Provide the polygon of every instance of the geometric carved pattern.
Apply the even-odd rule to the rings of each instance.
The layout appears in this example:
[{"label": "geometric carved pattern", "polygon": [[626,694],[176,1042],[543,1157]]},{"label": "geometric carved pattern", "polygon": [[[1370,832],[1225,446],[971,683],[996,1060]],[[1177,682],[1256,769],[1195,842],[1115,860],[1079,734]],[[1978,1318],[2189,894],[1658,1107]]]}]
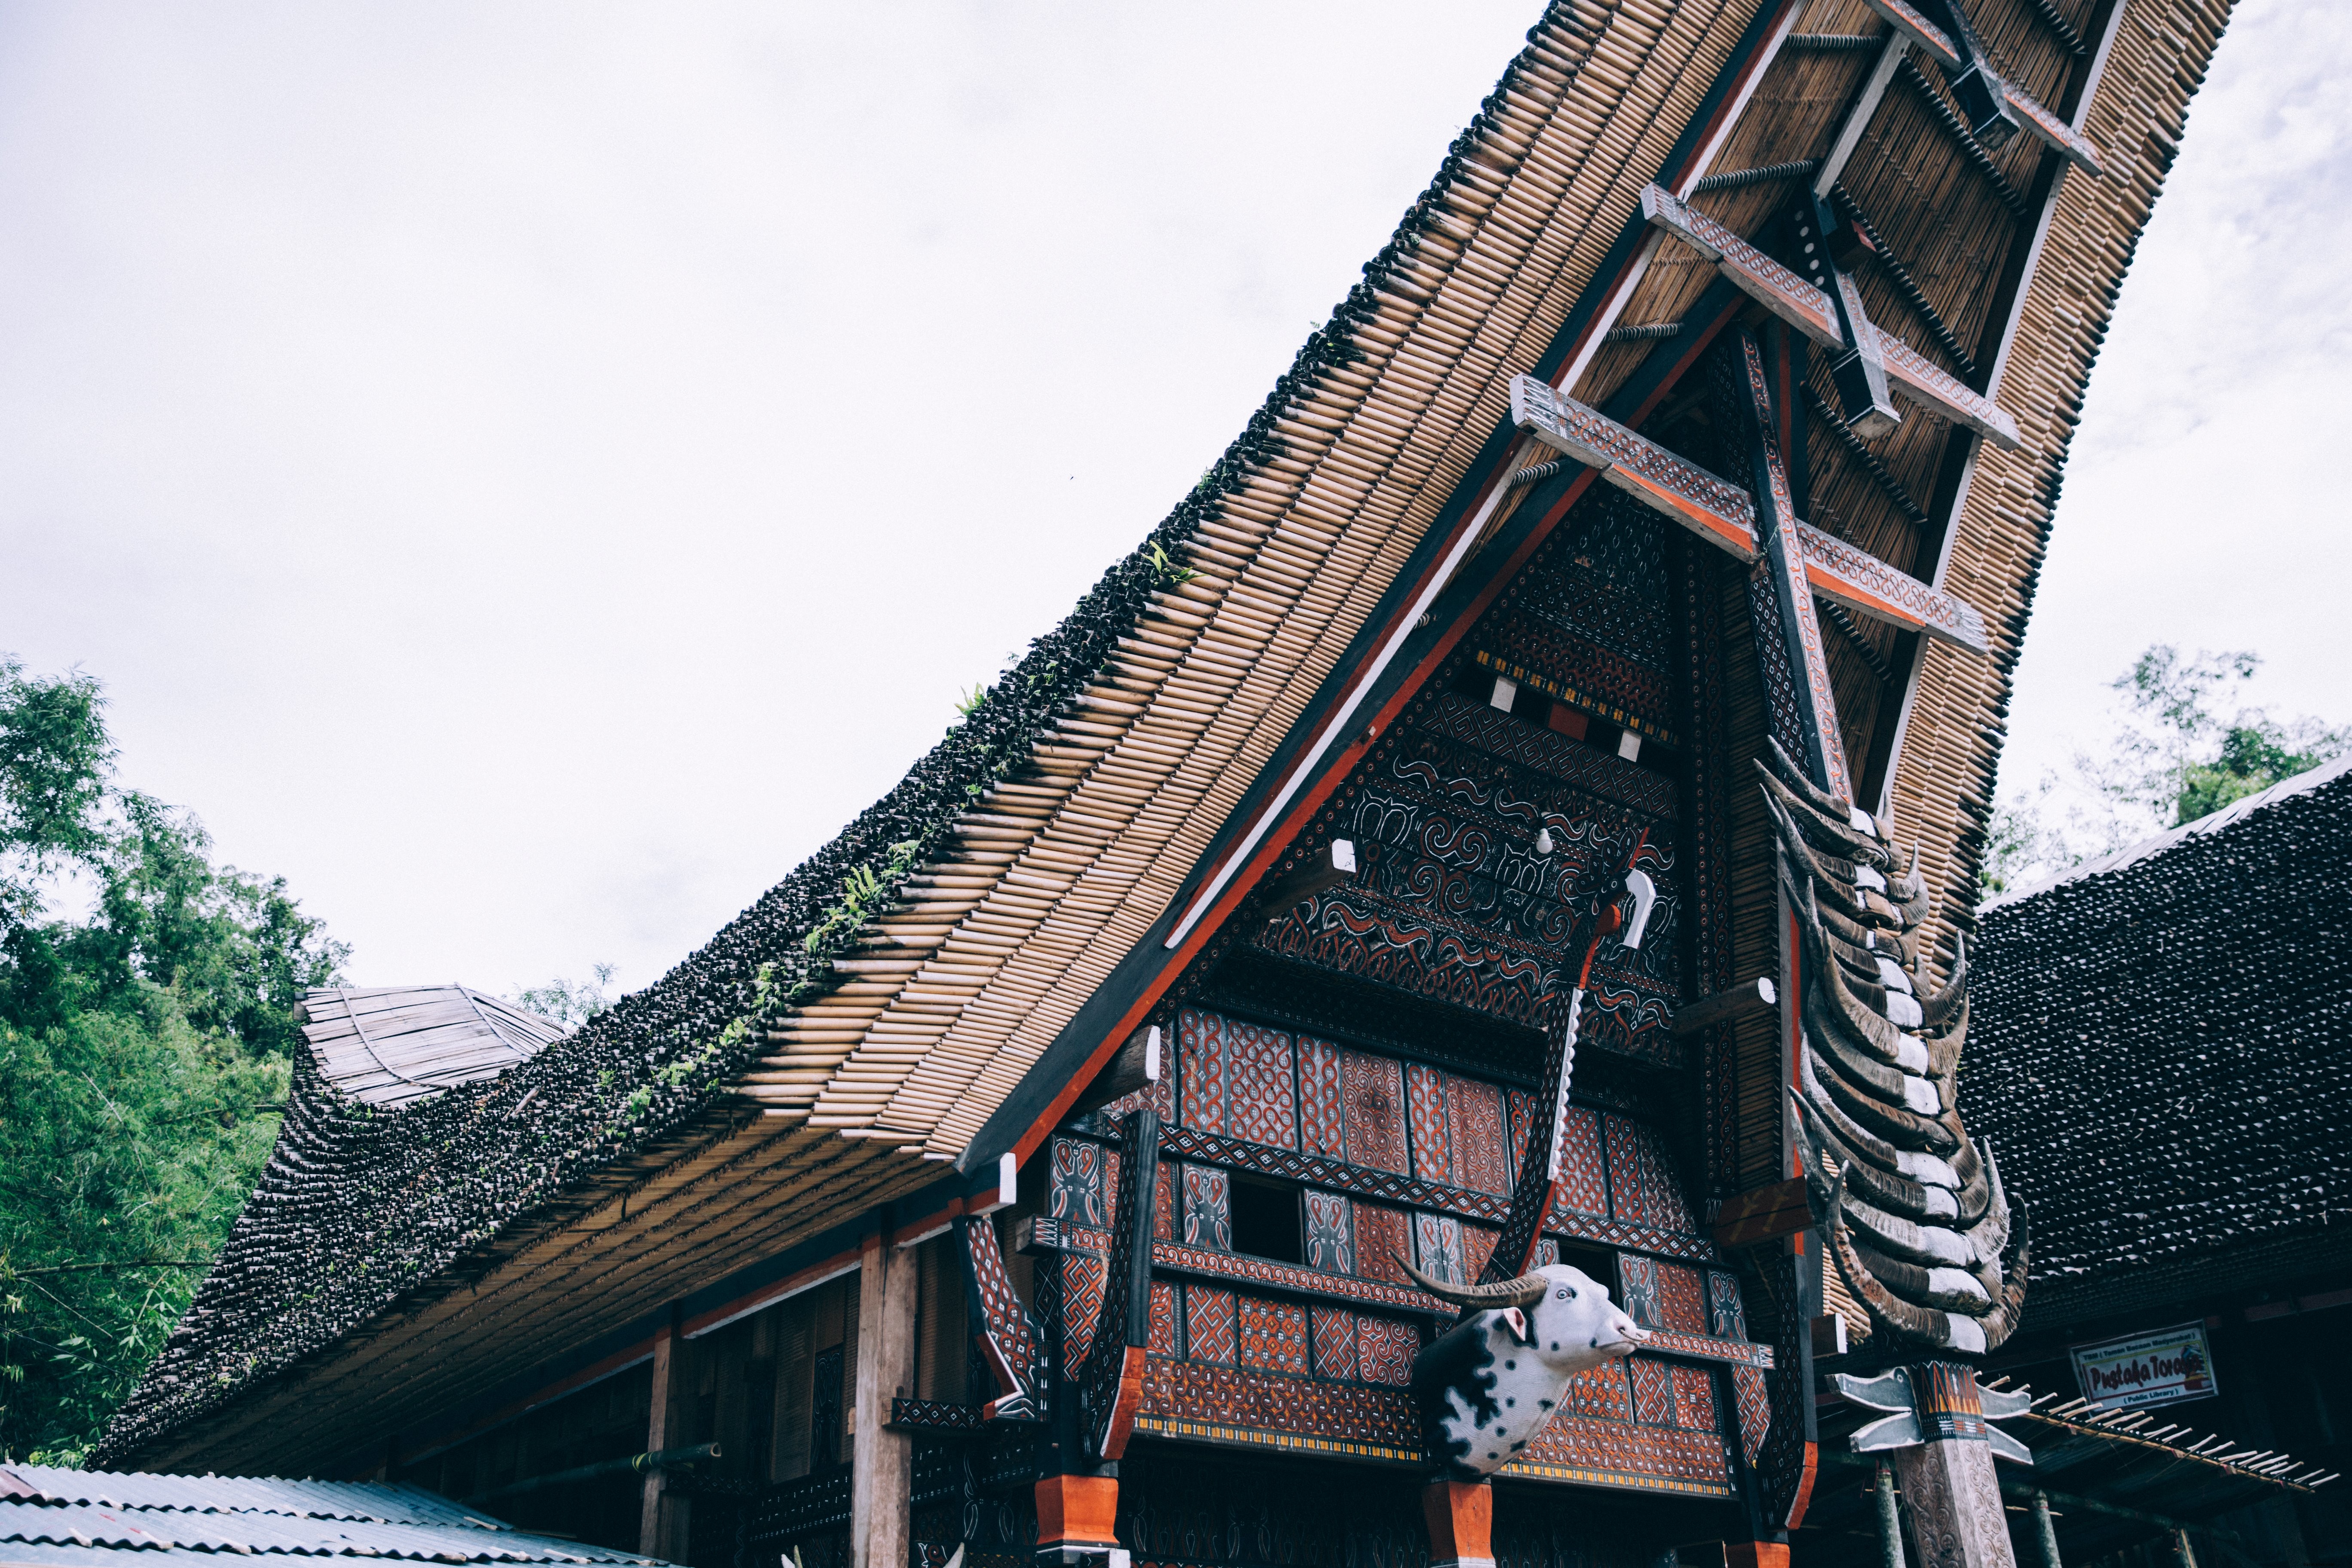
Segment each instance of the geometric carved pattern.
[{"label": "geometric carved pattern", "polygon": [[1628,1373],[1633,1390],[1636,1421],[1650,1425],[1674,1425],[1675,1420],[1675,1394],[1670,1367],[1665,1363],[1645,1356],[1636,1356],[1628,1360]]},{"label": "geometric carved pattern", "polygon": [[1722,1497],[1734,1496],[1725,1446],[1717,1434],[1685,1430],[1670,1425],[1640,1426],[1562,1415],[1532,1441],[1521,1458],[1499,1472],[1506,1477],[1522,1475],[1633,1489]]},{"label": "geometric carved pattern", "polygon": [[1002,1415],[1029,1419],[1042,1414],[1043,1377],[1041,1333],[1009,1279],[992,1221],[985,1216],[965,1216],[958,1221],[967,1284],[979,1310],[981,1338],[1005,1405]]},{"label": "geometric carved pattern", "polygon": [[1718,1430],[1714,1379],[1705,1368],[1676,1365],[1670,1368],[1672,1379],[1676,1424],[1689,1429],[1714,1432]]},{"label": "geometric carved pattern", "polygon": [[1188,1284],[1185,1292],[1185,1321],[1188,1360],[1231,1366],[1236,1357],[1236,1302],[1234,1291]]},{"label": "geometric carved pattern", "polygon": [[1290,1036],[1250,1024],[1229,1020],[1224,1037],[1229,1053],[1228,1079],[1229,1085],[1228,1135],[1266,1145],[1295,1150],[1298,1142],[1293,1051]]},{"label": "geometric carved pattern", "polygon": [[1501,1231],[1481,1226],[1465,1225],[1462,1226],[1465,1280],[1475,1281],[1481,1278],[1501,1237]]},{"label": "geometric carved pattern", "polygon": [[1406,1068],[1412,1152],[1412,1174],[1426,1182],[1456,1184],[1450,1158],[1444,1076],[1435,1069],[1414,1063]]},{"label": "geometric carved pattern", "polygon": [[1358,1320],[1362,1378],[1369,1383],[1402,1386],[1410,1384],[1412,1363],[1421,1348],[1420,1336],[1413,1324],[1398,1321],[1367,1316]]},{"label": "geometric carved pattern", "polygon": [[1754,1468],[1762,1451],[1771,1418],[1766,1372],[1761,1368],[1740,1366],[1730,1370],[1743,1453],[1748,1466]]},{"label": "geometric carved pattern", "polygon": [[1454,1169],[1450,1178],[1455,1185],[1498,1194],[1507,1194],[1511,1186],[1508,1160],[1506,1154],[1502,1095],[1496,1086],[1448,1075],[1447,1091]]},{"label": "geometric carved pattern", "polygon": [[[1157,1244],[1153,1249],[1156,1267],[1198,1276],[1393,1310],[1439,1314],[1452,1310],[1409,1284],[1401,1286],[1382,1280],[1324,1273],[1297,1266],[1245,1255]],[[1737,1345],[1735,1359],[1747,1359],[1758,1347]],[[1701,1339],[1693,1342],[1706,1346],[1717,1342]]]},{"label": "geometric carved pattern", "polygon": [[1623,1361],[1610,1361],[1582,1372],[1568,1381],[1566,1408],[1578,1415],[1621,1421],[1632,1420],[1631,1393]]},{"label": "geometric carved pattern", "polygon": [[1309,1371],[1307,1309],[1296,1304],[1244,1295],[1238,1297],[1238,1364],[1257,1370],[1302,1376]]},{"label": "geometric carved pattern", "polygon": [[[1161,1145],[1163,1156],[1183,1156],[1296,1182],[1309,1183],[1385,1203],[1449,1212],[1473,1220],[1500,1224],[1508,1215],[1507,1202],[1496,1196],[1451,1185],[1431,1184],[1342,1162],[1261,1146],[1177,1127],[1164,1130]],[[1557,1206],[1544,1228],[1570,1237],[1705,1261],[1717,1261],[1718,1255],[1709,1238],[1693,1232],[1675,1234],[1620,1223],[1591,1213],[1574,1212],[1565,1203]],[[1567,1186],[1571,1176],[1579,1118],[1594,1114],[1580,1107],[1571,1107],[1562,1184]]]},{"label": "geometric carved pattern", "polygon": [[1085,1363],[1094,1339],[1102,1310],[1108,1279],[1108,1260],[1099,1255],[1066,1253],[1061,1256],[1064,1337],[1064,1375],[1073,1377]]},{"label": "geometric carved pattern", "polygon": [[1403,1101],[1401,1065],[1396,1060],[1349,1050],[1340,1052],[1348,1163],[1401,1173],[1406,1172]]},{"label": "geometric carved pattern", "polygon": [[1586,1107],[1570,1106],[1563,1121],[1559,1180],[1560,1194],[1555,1215],[1571,1213],[1598,1217],[1610,1213],[1601,1144],[1599,1113]]},{"label": "geometric carved pattern", "polygon": [[1710,1271],[1708,1275],[1709,1296],[1707,1333],[1717,1339],[1747,1340],[1748,1333],[1740,1289],[1737,1276],[1720,1271]]},{"label": "geometric carved pattern", "polygon": [[1410,1231],[1410,1216],[1405,1211],[1383,1205],[1358,1202],[1354,1206],[1358,1272],[1362,1278],[1406,1285],[1412,1283],[1396,1260],[1412,1258]]},{"label": "geometric carved pattern", "polygon": [[1171,1357],[1180,1353],[1178,1289],[1173,1283],[1155,1280],[1151,1286],[1151,1305],[1150,1351],[1154,1353]]},{"label": "geometric carved pattern", "polygon": [[1402,1391],[1190,1362],[1165,1362],[1153,1358],[1146,1363],[1138,1431],[1293,1446],[1307,1443],[1379,1457],[1411,1460],[1419,1458],[1419,1420],[1411,1397]]},{"label": "geometric carved pattern", "polygon": [[1655,1264],[1660,1320],[1660,1326],[1678,1331],[1704,1335],[1709,1331],[1703,1293],[1703,1276],[1697,1268],[1662,1261]]},{"label": "geometric carved pattern", "polygon": [[1229,1173],[1217,1168],[1187,1163],[1182,1167],[1183,1178],[1181,1230],[1184,1246],[1225,1251],[1232,1250]]},{"label": "geometric carved pattern", "polygon": [[1300,1036],[1297,1040],[1299,1092],[1303,1153],[1346,1160],[1340,1048],[1331,1042],[1308,1036]]},{"label": "geometric carved pattern", "polygon": [[1048,1214],[1054,1218],[1100,1228],[1109,1223],[1104,1195],[1105,1174],[1102,1146],[1077,1139],[1055,1138],[1053,1142]]},{"label": "geometric carved pattern", "polygon": [[1223,1037],[1228,1023],[1222,1016],[1186,1009],[1179,1015],[1181,1120],[1183,1126],[1220,1135],[1226,1131],[1226,1057]]},{"label": "geometric carved pattern", "polygon": [[1417,1268],[1431,1278],[1453,1284],[1465,1284],[1472,1277],[1465,1273],[1461,1221],[1449,1215],[1417,1214],[1413,1217]]},{"label": "geometric carved pattern", "polygon": [[1621,1222],[1674,1233],[1690,1233],[1696,1229],[1653,1128],[1612,1114],[1603,1116],[1613,1215]]},{"label": "geometric carved pattern", "polygon": [[1359,1359],[1357,1344],[1357,1315],[1346,1310],[1316,1306],[1312,1310],[1312,1339],[1316,1374],[1326,1378],[1354,1380],[1359,1377]]},{"label": "geometric carved pattern", "polygon": [[1163,1161],[1154,1189],[1154,1216],[1153,1234],[1155,1240],[1174,1240],[1173,1215],[1181,1179],[1178,1169],[1173,1163]]},{"label": "geometric carved pattern", "polygon": [[1349,1201],[1344,1196],[1309,1188],[1305,1192],[1307,1262],[1309,1267],[1329,1273],[1355,1274],[1355,1249],[1349,1218]]}]

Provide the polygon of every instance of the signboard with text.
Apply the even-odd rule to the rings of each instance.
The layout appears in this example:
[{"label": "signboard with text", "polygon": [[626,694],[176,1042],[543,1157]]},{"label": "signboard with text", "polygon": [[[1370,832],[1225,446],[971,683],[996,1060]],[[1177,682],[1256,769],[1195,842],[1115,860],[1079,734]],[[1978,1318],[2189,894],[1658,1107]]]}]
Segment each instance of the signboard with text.
[{"label": "signboard with text", "polygon": [[2079,1388],[2084,1395],[2109,1408],[2134,1408],[2160,1405],[2215,1396],[2219,1393],[2201,1322],[2192,1322],[2100,1343],[2070,1347]]}]

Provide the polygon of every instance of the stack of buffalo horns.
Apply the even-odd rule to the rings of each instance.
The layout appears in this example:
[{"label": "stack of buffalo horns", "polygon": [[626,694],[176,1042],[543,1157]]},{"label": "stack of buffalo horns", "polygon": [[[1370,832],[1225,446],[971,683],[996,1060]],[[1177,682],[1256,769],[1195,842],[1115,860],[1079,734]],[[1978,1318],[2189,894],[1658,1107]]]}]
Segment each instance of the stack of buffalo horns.
[{"label": "stack of buffalo horns", "polygon": [[1802,935],[1801,1086],[1789,1091],[1792,1134],[1805,1163],[1811,1210],[1844,1284],[1895,1348],[1977,1356],[2000,1345],[2017,1325],[2024,1293],[2029,1246],[2021,1209],[2015,1256],[2004,1272],[2011,1219],[1996,1163],[1970,1140],[1956,1111],[1956,1078],[1969,1018],[1966,946],[1958,945],[1948,984],[1931,993],[1914,932],[1931,910],[1915,846],[1902,880],[1895,881],[1893,843],[1880,822],[1816,786],[1776,743],[1758,769],[1779,842],[1779,872]]}]

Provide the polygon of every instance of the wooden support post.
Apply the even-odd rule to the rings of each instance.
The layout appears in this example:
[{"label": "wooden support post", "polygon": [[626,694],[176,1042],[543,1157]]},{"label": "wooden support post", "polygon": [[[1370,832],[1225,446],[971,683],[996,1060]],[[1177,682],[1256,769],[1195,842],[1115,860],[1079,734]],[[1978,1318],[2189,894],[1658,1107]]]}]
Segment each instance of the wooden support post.
[{"label": "wooden support post", "polygon": [[887,1427],[892,1399],[912,1394],[917,1308],[918,1267],[915,1253],[889,1246],[885,1236],[877,1232],[863,1244],[859,1276],[857,1360],[854,1378],[852,1568],[902,1568],[908,1560],[910,1534],[911,1442],[906,1434]]},{"label": "wooden support post", "polygon": [[1727,1568],[1790,1568],[1790,1549],[1789,1543],[1783,1541],[1752,1541],[1724,1543],[1724,1559]]},{"label": "wooden support post", "polygon": [[1893,1471],[1888,1463],[1882,1459],[1876,1466],[1874,1490],[1877,1525],[1882,1558],[1885,1568],[1905,1568],[1900,1523]]},{"label": "wooden support post", "polygon": [[[683,1428],[678,1419],[685,1374],[679,1363],[685,1345],[673,1315],[656,1333],[652,1363],[651,1390],[646,1452],[657,1453],[671,1447]],[[643,1479],[638,1550],[642,1554],[677,1561],[683,1558],[689,1499],[666,1497],[665,1473],[660,1468],[648,1468]]]},{"label": "wooden support post", "polygon": [[1034,1489],[1038,1531],[1035,1562],[1044,1568],[1050,1564],[1064,1568],[1099,1568],[1126,1555],[1116,1544],[1115,1527],[1118,1486],[1116,1474],[1058,1474],[1037,1480]]},{"label": "wooden support post", "polygon": [[1423,1489],[1423,1507],[1430,1541],[1430,1568],[1494,1568],[1492,1546],[1493,1489],[1491,1481],[1467,1483],[1441,1479],[1430,1481]]},{"label": "wooden support post", "polygon": [[2047,1493],[2036,1488],[2032,1497],[2032,1512],[2043,1568],[2063,1568]]}]

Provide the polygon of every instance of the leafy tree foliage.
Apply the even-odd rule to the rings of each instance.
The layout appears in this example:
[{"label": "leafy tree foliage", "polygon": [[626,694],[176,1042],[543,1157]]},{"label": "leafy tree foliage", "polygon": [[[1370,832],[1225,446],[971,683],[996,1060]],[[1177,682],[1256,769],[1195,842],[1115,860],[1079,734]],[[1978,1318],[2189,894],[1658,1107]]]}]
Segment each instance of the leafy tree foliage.
[{"label": "leafy tree foliage", "polygon": [[284,883],[213,864],[211,841],[194,816],[117,785],[101,685],[87,674],[29,678],[16,659],[0,657],[0,1456],[75,1463],[172,1327],[267,1162],[286,1089],[296,1005],[306,987],[335,983],[348,952],[289,897]]},{"label": "leafy tree foliage", "polygon": [[568,1029],[574,1029],[611,1008],[614,1000],[606,990],[617,971],[617,965],[599,962],[591,965],[593,981],[574,983],[560,975],[543,985],[521,988],[506,998],[527,1011],[534,1013]]},{"label": "leafy tree foliage", "polygon": [[2263,662],[2254,651],[2183,653],[2173,644],[2153,644],[2109,685],[2122,698],[2112,732],[2100,751],[2077,753],[2068,780],[2050,773],[1993,816],[1982,879],[1989,890],[1999,891],[2119,849],[2170,826],[2185,825],[2339,755],[2352,745],[2352,729],[2332,728],[2308,716],[2280,721],[2261,709],[2234,704],[2235,697]]}]

